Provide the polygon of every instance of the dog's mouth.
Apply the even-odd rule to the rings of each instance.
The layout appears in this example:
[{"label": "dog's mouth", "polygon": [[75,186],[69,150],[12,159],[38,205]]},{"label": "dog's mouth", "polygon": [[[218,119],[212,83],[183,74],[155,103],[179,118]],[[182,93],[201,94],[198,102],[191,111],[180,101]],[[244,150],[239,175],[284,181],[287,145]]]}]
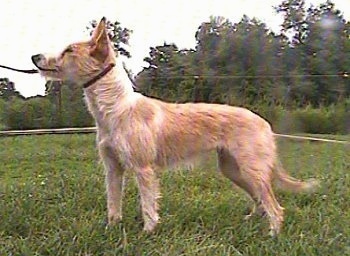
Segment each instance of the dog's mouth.
[{"label": "dog's mouth", "polygon": [[58,72],[58,70],[57,69],[45,68],[38,65],[38,64],[34,62],[32,63],[36,66],[38,70],[45,72]]},{"label": "dog's mouth", "polygon": [[53,69],[43,68],[39,66],[36,64],[35,65],[40,71],[47,72],[57,72],[58,70],[57,69]]},{"label": "dog's mouth", "polygon": [[45,72],[58,72],[58,69],[56,68],[45,68],[39,65],[38,62],[39,64],[42,60],[43,56],[40,54],[36,55],[33,55],[31,58],[33,63],[38,69],[39,70]]}]

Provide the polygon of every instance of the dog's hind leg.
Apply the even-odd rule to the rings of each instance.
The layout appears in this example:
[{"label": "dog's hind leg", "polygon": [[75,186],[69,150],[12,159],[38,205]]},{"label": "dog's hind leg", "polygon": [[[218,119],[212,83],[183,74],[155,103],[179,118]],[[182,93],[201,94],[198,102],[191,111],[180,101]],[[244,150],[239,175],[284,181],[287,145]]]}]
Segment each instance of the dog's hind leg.
[{"label": "dog's hind leg", "polygon": [[283,222],[283,212],[284,208],[280,206],[276,199],[272,189],[270,177],[263,177],[263,175],[260,182],[260,186],[257,191],[260,197],[260,204],[262,208],[263,208],[269,219],[270,225],[270,231],[269,233],[272,237],[276,235],[280,232],[281,226]]},{"label": "dog's hind leg", "polygon": [[[237,159],[227,150],[223,149],[219,149],[218,152],[219,167],[222,173],[249,194],[256,204],[258,211],[267,213],[270,223],[270,235],[275,235],[279,233],[281,225],[283,221],[283,208],[278,203],[272,190],[271,184],[272,170],[263,164],[259,163],[259,159],[255,159],[255,161],[238,161],[242,159]],[[254,212],[255,207],[253,209]]]},{"label": "dog's hind leg", "polygon": [[122,203],[123,191],[124,173],[124,169],[110,147],[102,144],[99,147],[99,153],[105,169],[106,181],[107,198],[108,220],[108,224],[111,225],[118,223],[122,218]]},{"label": "dog's hind leg", "polygon": [[158,205],[157,200],[160,196],[159,186],[159,182],[156,174],[151,167],[145,167],[143,168],[138,168],[134,171],[136,171],[136,177],[139,189],[141,204],[142,213],[144,221],[144,230],[148,232],[152,232],[156,226],[159,221],[158,209]]},{"label": "dog's hind leg", "polygon": [[219,169],[224,176],[232,181],[233,188],[237,187],[242,189],[246,194],[253,202],[253,207],[249,214],[245,216],[244,220],[246,220],[253,216],[257,211],[261,212],[260,208],[258,209],[255,201],[253,198],[253,193],[250,188],[249,185],[242,181],[240,170],[238,165],[235,159],[230,153],[228,150],[221,148],[217,150],[218,160],[218,165]]}]

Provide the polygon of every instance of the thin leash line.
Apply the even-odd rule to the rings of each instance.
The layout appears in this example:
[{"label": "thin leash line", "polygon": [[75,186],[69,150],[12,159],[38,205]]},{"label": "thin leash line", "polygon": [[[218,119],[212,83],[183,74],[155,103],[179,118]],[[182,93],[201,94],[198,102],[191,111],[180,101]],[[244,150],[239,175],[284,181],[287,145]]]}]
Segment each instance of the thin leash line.
[{"label": "thin leash line", "polygon": [[293,135],[281,134],[275,133],[275,136],[280,137],[295,139],[304,140],[316,141],[325,142],[336,143],[341,144],[350,145],[350,142],[348,141],[339,140],[327,139],[313,137],[303,136]]},{"label": "thin leash line", "polygon": [[39,72],[38,70],[34,69],[26,70],[22,69],[18,69],[2,65],[0,65],[0,68],[8,69],[13,71],[25,73],[30,74],[35,74]]}]

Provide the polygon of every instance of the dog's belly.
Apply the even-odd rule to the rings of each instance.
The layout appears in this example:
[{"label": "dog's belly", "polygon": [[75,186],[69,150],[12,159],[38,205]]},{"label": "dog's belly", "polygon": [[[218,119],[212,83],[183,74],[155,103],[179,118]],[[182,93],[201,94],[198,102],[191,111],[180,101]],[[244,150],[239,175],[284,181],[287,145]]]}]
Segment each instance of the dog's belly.
[{"label": "dog's belly", "polygon": [[220,146],[220,142],[209,133],[203,134],[180,133],[175,135],[159,139],[156,147],[157,151],[155,162],[156,165],[162,167],[170,167],[180,165],[183,163],[190,163],[198,158],[199,158]]}]

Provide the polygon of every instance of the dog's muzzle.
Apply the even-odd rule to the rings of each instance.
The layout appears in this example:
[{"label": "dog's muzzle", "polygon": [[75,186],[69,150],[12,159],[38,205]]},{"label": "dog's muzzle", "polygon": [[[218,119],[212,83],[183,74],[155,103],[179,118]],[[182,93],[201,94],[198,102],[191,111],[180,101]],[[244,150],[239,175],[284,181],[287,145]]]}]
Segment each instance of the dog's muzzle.
[{"label": "dog's muzzle", "polygon": [[42,54],[36,54],[31,57],[33,64],[41,71],[51,72],[55,72],[58,70],[56,69],[47,69],[40,66],[40,63],[43,63],[45,60],[45,56]]}]

